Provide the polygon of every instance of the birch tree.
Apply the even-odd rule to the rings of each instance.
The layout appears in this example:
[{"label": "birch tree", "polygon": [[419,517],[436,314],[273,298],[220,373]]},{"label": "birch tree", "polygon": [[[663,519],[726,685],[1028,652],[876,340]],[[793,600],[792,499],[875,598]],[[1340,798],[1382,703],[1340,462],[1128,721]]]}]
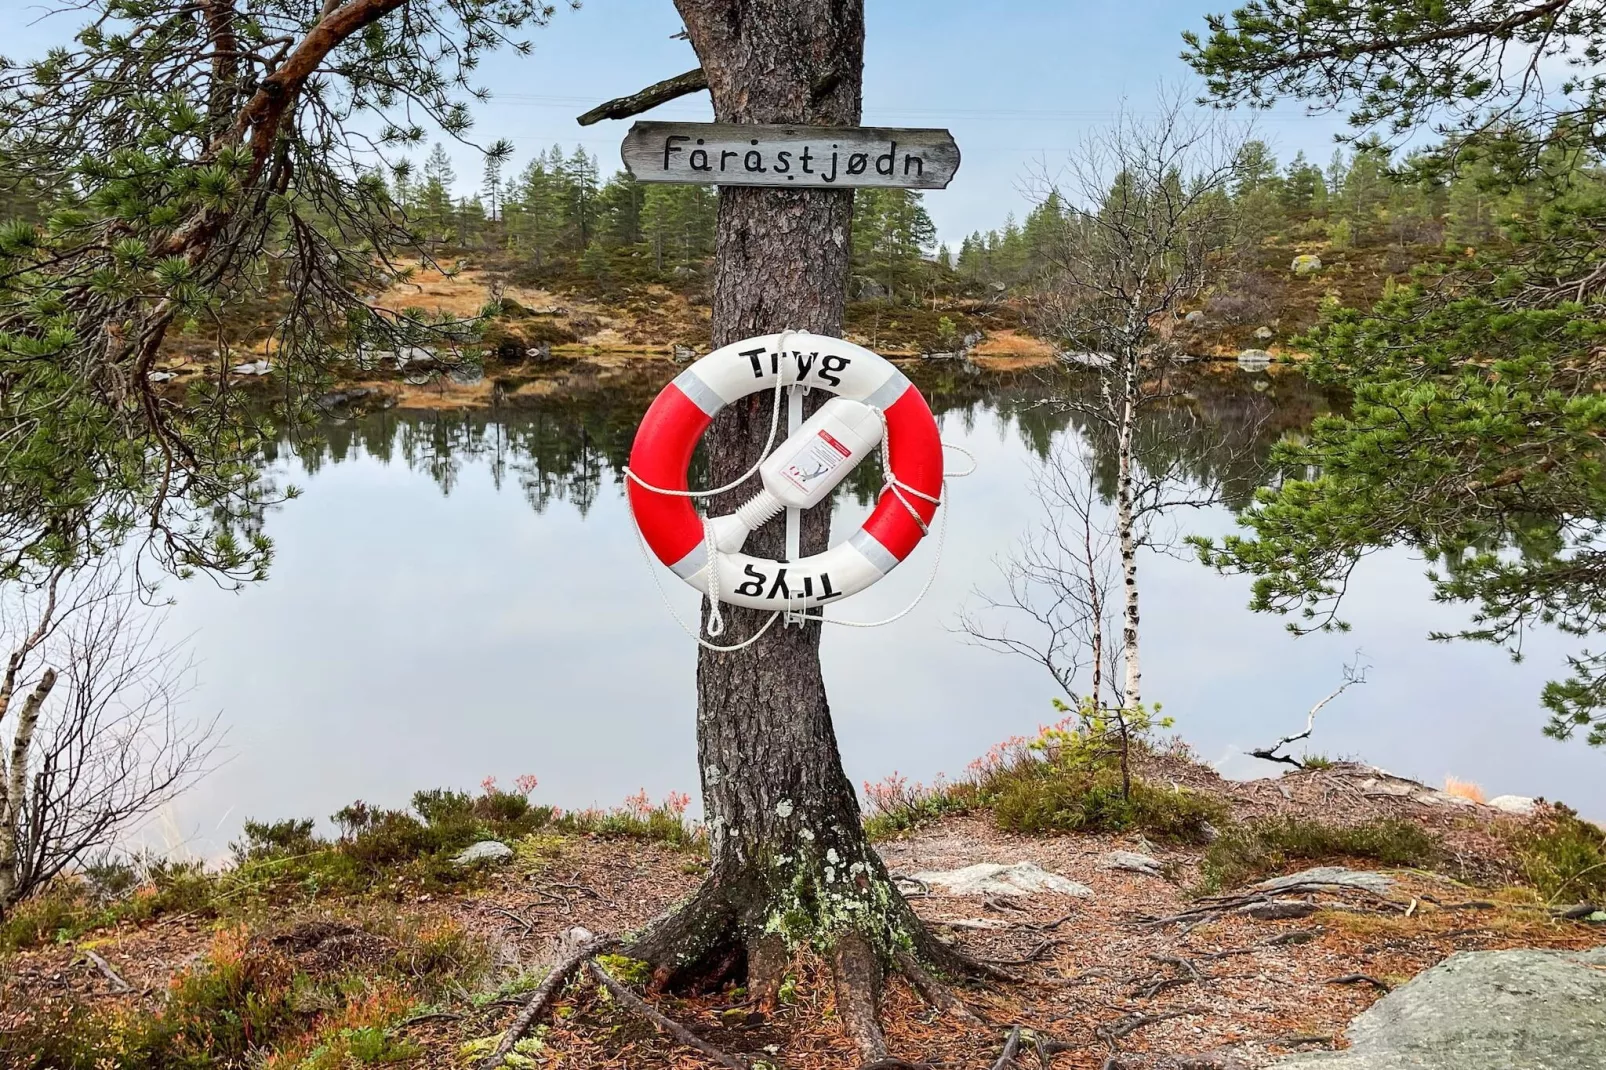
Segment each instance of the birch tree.
[{"label": "birch tree", "polygon": [[[1152,438],[1188,434],[1199,420],[1170,379],[1178,355],[1170,328],[1184,307],[1207,288],[1212,258],[1232,245],[1234,211],[1228,194],[1242,143],[1224,126],[1189,115],[1179,97],[1163,99],[1156,118],[1142,119],[1124,114],[1108,129],[1090,135],[1059,176],[1043,176],[1042,201],[1064,205],[1057,224],[1039,238],[1047,266],[1035,292],[1036,314],[1047,333],[1059,342],[1065,363],[1087,368],[1097,381],[1091,398],[1068,396],[1062,402],[1084,416],[1092,436],[1109,440],[1114,461],[1113,532],[1120,573],[1120,706],[1133,711],[1143,702],[1138,568],[1140,550],[1154,543],[1155,523],[1178,508],[1206,506],[1217,499],[1216,488],[1191,486],[1183,478],[1182,451],[1143,448],[1142,429]],[[1145,452],[1158,463],[1141,464]]]},{"label": "birch tree", "polygon": [[180,710],[188,668],[178,649],[160,641],[158,612],[146,607],[120,571],[105,564],[76,573],[57,567],[38,591],[28,593],[14,586],[0,603],[0,640],[8,651],[0,687],[0,754],[0,914],[68,868],[115,841],[205,773],[214,749],[214,722],[187,720]]}]

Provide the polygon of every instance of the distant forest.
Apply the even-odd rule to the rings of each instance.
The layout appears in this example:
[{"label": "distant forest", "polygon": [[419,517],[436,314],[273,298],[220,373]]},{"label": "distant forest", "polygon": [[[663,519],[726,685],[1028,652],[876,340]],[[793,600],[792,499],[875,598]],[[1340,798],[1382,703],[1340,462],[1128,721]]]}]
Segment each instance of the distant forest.
[{"label": "distant forest", "polygon": [[[424,239],[445,251],[484,255],[507,254],[532,281],[661,281],[671,284],[702,278],[712,266],[717,196],[713,187],[641,184],[624,171],[602,179],[597,158],[578,148],[567,154],[557,145],[514,172],[500,153],[489,156],[475,196],[453,196],[460,182],[443,147],[436,144],[419,167],[397,167],[390,185],[392,196]],[[1548,195],[1541,186],[1506,188],[1495,160],[1474,159],[1450,172],[1425,165],[1427,157],[1397,156],[1375,141],[1336,151],[1324,167],[1299,154],[1283,165],[1263,141],[1249,141],[1238,155],[1231,191],[1240,247],[1311,242],[1335,250],[1375,247],[1462,252],[1506,239],[1506,229],[1542,209]],[[1064,225],[1063,202],[1052,191],[1020,223],[1010,214],[997,229],[967,235],[956,247],[940,242],[918,191],[865,189],[856,196],[853,237],[853,294],[909,304],[941,293],[1026,287],[1048,267],[1055,236]],[[1572,165],[1574,178],[1606,189],[1600,161],[1583,156]]]}]

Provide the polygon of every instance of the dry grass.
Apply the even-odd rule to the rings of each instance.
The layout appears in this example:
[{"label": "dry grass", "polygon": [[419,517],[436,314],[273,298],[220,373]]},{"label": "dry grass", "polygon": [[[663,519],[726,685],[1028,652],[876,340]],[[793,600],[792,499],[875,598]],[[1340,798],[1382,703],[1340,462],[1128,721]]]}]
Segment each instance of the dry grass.
[{"label": "dry grass", "polygon": [[1443,790],[1447,794],[1481,804],[1487,801],[1483,789],[1475,782],[1461,780],[1453,776],[1446,776]]}]

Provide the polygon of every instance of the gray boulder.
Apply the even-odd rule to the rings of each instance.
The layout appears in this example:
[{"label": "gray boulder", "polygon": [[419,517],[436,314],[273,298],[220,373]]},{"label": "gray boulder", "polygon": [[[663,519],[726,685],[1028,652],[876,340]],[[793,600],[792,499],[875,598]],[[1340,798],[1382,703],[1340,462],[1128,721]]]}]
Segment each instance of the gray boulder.
[{"label": "gray boulder", "polygon": [[1314,274],[1322,270],[1323,264],[1319,256],[1312,254],[1302,254],[1294,258],[1291,264],[1291,269],[1294,274],[1302,276]]},{"label": "gray boulder", "polygon": [[1118,850],[1107,853],[1099,863],[1099,868],[1122,870],[1153,877],[1164,877],[1164,865],[1157,859],[1148,855],[1128,851]]},{"label": "gray boulder", "polygon": [[914,874],[914,879],[937,893],[953,896],[1030,896],[1047,894],[1089,897],[1094,894],[1090,888],[1043,869],[1034,863],[1021,861],[1011,865],[980,863],[950,871],[928,871]]},{"label": "gray boulder", "polygon": [[1192,310],[1187,313],[1184,318],[1185,322],[1191,324],[1200,324],[1204,322],[1206,318],[1205,312],[1198,310]]},{"label": "gray boulder", "polygon": [[1269,341],[1275,336],[1275,332],[1269,327],[1263,326],[1256,329],[1253,336],[1260,341]]},{"label": "gray boulder", "polygon": [[1537,801],[1533,798],[1514,795],[1502,795],[1488,800],[1487,805],[1492,808],[1503,812],[1520,816],[1525,816],[1533,813],[1537,806]]},{"label": "gray boulder", "polygon": [[483,863],[492,863],[505,861],[511,859],[514,853],[510,847],[498,841],[487,840],[475,843],[462,851],[453,860],[454,864],[465,867]]},{"label": "gray boulder", "polygon": [[1394,887],[1394,879],[1378,872],[1352,870],[1342,867],[1325,866],[1312,868],[1293,874],[1278,877],[1263,881],[1255,886],[1259,890],[1276,891],[1313,886],[1329,888],[1354,888],[1382,895],[1388,894]]},{"label": "gray boulder", "polygon": [[1598,1070],[1606,1065],[1606,947],[1577,952],[1526,950],[1457,953],[1392,992],[1353,1021],[1345,1033],[1352,1045],[1346,1051],[1297,1055],[1274,1063],[1276,1070]]},{"label": "gray boulder", "polygon": [[1261,349],[1247,349],[1238,354],[1237,363],[1241,370],[1255,372],[1267,370],[1272,362],[1272,356],[1268,351]]}]

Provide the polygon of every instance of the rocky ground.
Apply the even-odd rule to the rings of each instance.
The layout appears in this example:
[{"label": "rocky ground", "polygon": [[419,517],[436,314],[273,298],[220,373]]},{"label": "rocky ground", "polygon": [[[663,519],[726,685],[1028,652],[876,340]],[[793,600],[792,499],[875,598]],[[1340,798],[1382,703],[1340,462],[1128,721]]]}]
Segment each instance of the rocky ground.
[{"label": "rocky ground", "polygon": [[[893,1053],[931,1067],[991,1068],[1013,1025],[1024,1027],[1019,1067],[1253,1069],[1355,1043],[1357,1061],[1334,1064],[1337,1070],[1474,1064],[1396,1061],[1374,1054],[1379,1030],[1362,1018],[1348,1041],[1343,1031],[1392,989],[1459,953],[1518,949],[1595,950],[1591,958],[1521,965],[1519,976],[1560,976],[1563,991],[1582,992],[1572,975],[1600,976],[1606,933],[1589,908],[1566,912],[1519,887],[1508,845],[1512,829],[1543,817],[1546,806],[1512,799],[1491,807],[1354,764],[1245,783],[1228,783],[1183,757],[1155,758],[1147,776],[1223,796],[1239,822],[1284,814],[1344,823],[1389,816],[1420,824],[1445,847],[1436,870],[1380,869],[1342,857],[1289,864],[1278,878],[1203,897],[1196,890],[1203,850],[1152,843],[1140,835],[1019,836],[1000,831],[986,811],[946,818],[882,843],[883,855],[921,916],[964,948],[1018,978],[958,990],[979,1018],[971,1022],[935,1011],[899,978],[888,982],[883,1009]],[[704,863],[696,850],[579,835],[541,835],[487,867],[482,881],[463,891],[278,903],[226,922],[179,914],[0,957],[0,1027],[48,1018],[55,1008],[160,1007],[177,975],[216,948],[221,932],[238,925],[308,975],[346,973],[395,956],[401,933],[451,926],[484,952],[489,964],[474,987],[389,1022],[409,1066],[468,1066],[508,1026],[526,997],[508,980],[539,975],[564,932],[624,933],[645,923],[695,887]],[[804,955],[774,1017],[756,1015],[739,988],[693,995],[648,995],[654,1006],[741,1062],[811,1070],[860,1066],[834,1015],[822,965]],[[564,993],[515,1064],[588,1070],[712,1065],[590,986]],[[1499,1066],[1584,1067],[1600,1062],[1527,1063],[1515,1058]],[[1424,1015],[1389,1013],[1383,1019],[1418,1022]],[[1528,997],[1550,1007],[1541,985]],[[1475,984],[1500,986],[1473,969]]]}]

